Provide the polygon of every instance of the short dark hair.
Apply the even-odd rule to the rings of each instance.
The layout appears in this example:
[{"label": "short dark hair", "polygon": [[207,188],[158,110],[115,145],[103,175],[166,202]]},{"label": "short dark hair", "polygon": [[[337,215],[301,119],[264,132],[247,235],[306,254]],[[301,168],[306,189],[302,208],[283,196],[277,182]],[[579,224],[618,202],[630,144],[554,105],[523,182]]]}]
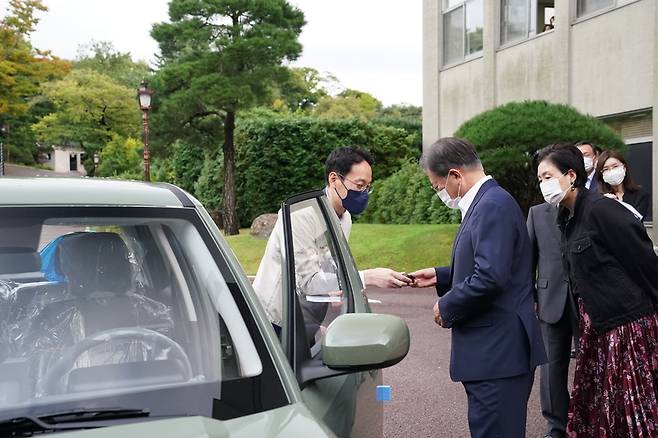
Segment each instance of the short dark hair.
[{"label": "short dark hair", "polygon": [[581,152],[575,145],[568,143],[560,143],[550,145],[538,151],[535,155],[535,168],[542,162],[546,160],[552,163],[559,169],[562,174],[565,174],[572,169],[576,174],[576,179],[574,182],[574,188],[582,188],[586,187],[587,178],[587,174],[585,170],[583,157]]},{"label": "short dark hair", "polygon": [[446,137],[438,140],[426,151],[422,155],[420,163],[423,169],[428,170],[437,176],[444,177],[448,175],[450,169],[461,168],[483,168],[474,146],[469,141],[453,137]]},{"label": "short dark hair", "polygon": [[576,147],[583,146],[587,145],[591,147],[592,151],[595,155],[597,155],[603,150],[597,145],[589,140],[585,140],[577,142],[573,145]]},{"label": "short dark hair", "polygon": [[328,181],[329,173],[335,172],[341,175],[346,175],[350,172],[353,165],[361,163],[365,161],[371,166],[374,164],[374,160],[371,154],[366,150],[355,146],[339,147],[332,151],[327,158],[325,164],[325,181]]},{"label": "short dark hair", "polygon": [[626,170],[624,179],[622,183],[624,190],[630,192],[637,192],[641,187],[635,182],[631,176],[631,172],[626,160],[622,154],[613,150],[605,150],[598,159],[596,176],[598,183],[598,189],[600,193],[612,193],[613,191],[611,186],[604,181],[602,172],[606,161],[611,158],[615,158],[623,164]]}]

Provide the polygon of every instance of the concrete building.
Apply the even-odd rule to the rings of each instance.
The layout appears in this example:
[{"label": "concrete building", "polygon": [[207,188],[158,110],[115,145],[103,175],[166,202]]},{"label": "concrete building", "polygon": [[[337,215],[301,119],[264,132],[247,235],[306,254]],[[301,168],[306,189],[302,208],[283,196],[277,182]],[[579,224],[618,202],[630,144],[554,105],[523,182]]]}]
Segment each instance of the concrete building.
[{"label": "concrete building", "polygon": [[[424,62],[423,143],[425,148],[440,137],[449,136],[465,121],[477,114],[508,102],[539,99],[572,105],[580,111],[597,117],[619,132],[630,146],[627,158],[635,179],[653,194],[653,217],[658,217],[658,152],[653,152],[653,134],[658,131],[658,116],[654,110],[658,97],[658,8],[655,0],[423,0],[423,58]],[[554,16],[554,30],[547,25]]]},{"label": "concrete building", "polygon": [[83,151],[81,148],[74,146],[67,145],[63,146],[52,146],[47,153],[42,154],[41,164],[43,164],[55,172],[60,174],[79,175],[86,175],[86,172],[82,164],[82,157]]}]

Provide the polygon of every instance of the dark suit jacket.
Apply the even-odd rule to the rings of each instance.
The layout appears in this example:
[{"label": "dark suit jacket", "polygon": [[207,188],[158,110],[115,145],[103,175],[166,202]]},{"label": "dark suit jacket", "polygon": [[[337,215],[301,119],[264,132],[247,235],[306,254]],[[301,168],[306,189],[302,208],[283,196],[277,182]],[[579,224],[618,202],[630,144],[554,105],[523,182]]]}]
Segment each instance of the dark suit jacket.
[{"label": "dark suit jacket", "polygon": [[590,190],[593,192],[598,192],[598,176],[596,172],[594,172],[589,189]]},{"label": "dark suit jacket", "polygon": [[558,208],[547,203],[530,208],[527,220],[527,227],[532,248],[533,272],[537,271],[537,279],[536,283],[537,289],[536,301],[538,305],[538,313],[539,319],[547,323],[554,324],[560,320],[563,314],[568,295],[568,279],[565,273],[561,256],[561,232],[557,223]]},{"label": "dark suit jacket", "polygon": [[516,201],[492,179],[481,186],[462,223],[453,245],[452,265],[446,268],[436,268],[437,278],[437,291],[440,297],[439,304],[444,326],[452,328],[452,345],[450,374],[453,381],[472,381],[504,378],[532,372],[537,365],[545,362],[546,358],[538,321],[533,308],[534,283],[533,279],[531,250],[524,218]]}]

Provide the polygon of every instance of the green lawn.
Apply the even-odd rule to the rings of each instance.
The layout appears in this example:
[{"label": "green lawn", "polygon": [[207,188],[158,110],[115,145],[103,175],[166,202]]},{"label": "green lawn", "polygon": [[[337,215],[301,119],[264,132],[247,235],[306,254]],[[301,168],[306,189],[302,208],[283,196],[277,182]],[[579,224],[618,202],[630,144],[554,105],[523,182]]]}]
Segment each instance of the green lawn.
[{"label": "green lawn", "polygon": [[[395,270],[408,272],[427,267],[446,265],[450,262],[451,245],[459,225],[392,225],[370,224],[354,224],[350,241],[350,245],[359,270],[378,267],[388,267]],[[255,274],[265,249],[266,241],[253,238],[249,234],[249,229],[241,230],[241,235],[228,237],[227,240],[240,261],[246,273]]]}]

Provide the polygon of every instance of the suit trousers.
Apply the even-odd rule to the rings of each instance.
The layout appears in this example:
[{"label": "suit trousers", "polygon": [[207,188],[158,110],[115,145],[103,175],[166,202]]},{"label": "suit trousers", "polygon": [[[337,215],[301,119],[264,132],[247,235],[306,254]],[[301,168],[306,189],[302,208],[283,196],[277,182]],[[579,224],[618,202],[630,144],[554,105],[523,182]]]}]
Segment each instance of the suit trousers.
[{"label": "suit trousers", "polygon": [[471,438],[524,438],[526,434],[527,404],[534,380],[534,372],[507,378],[467,382],[462,382],[467,394],[468,404],[468,419]]},{"label": "suit trousers", "polygon": [[540,326],[549,362],[540,366],[540,398],[543,415],[547,422],[546,434],[550,436],[559,437],[565,436],[569,403],[568,378],[572,341],[578,332],[578,319],[568,297],[562,317],[556,324],[550,324],[540,320]]}]

